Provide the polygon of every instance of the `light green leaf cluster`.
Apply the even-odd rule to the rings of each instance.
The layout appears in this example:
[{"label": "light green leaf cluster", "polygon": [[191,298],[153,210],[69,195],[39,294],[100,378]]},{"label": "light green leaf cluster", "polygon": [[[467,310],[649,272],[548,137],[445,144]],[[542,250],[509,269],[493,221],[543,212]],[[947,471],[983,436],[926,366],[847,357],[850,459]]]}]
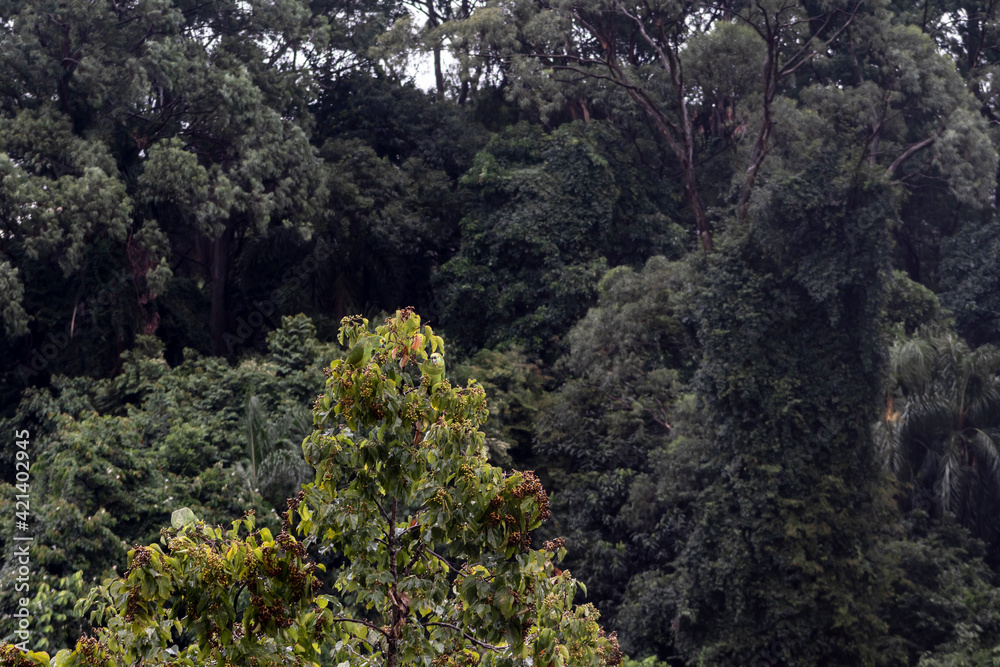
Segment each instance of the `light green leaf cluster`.
[{"label": "light green leaf cluster", "polygon": [[307,560],[303,545],[285,531],[274,537],[268,528],[257,529],[252,512],[225,531],[192,519],[163,532],[162,546],[135,547],[128,554],[129,569],[120,577],[109,579],[78,602],[77,610],[91,610],[91,620],[99,628],[93,636],[81,636],[73,650],[61,649],[51,660],[46,653],[20,653],[11,644],[0,646],[0,664],[43,667],[123,666],[140,662],[147,665],[258,665],[265,666],[313,664],[330,618],[323,601],[314,598],[319,566]]},{"label": "light green leaf cluster", "polygon": [[[317,566],[306,559],[303,546],[285,531],[275,537],[267,528],[256,529],[252,513],[234,523],[228,532],[186,518],[181,527],[163,534],[164,551],[158,544],[129,551],[129,570],[120,578],[110,579],[79,603],[82,609],[92,608],[91,620],[102,626],[94,637],[81,637],[74,651],[62,650],[53,658],[53,667],[105,664],[124,665],[139,660],[148,665],[302,665],[316,657],[325,621],[320,608],[313,605]],[[184,641],[189,632],[194,641]]]},{"label": "light green leaf cluster", "polygon": [[184,143],[176,138],[167,141],[159,142],[149,149],[143,172],[138,179],[141,195],[144,201],[151,204],[169,203],[179,208],[183,214],[195,221],[196,227],[201,233],[217,236],[234,205],[234,186],[217,164],[207,169],[199,164],[196,154],[184,149]]},{"label": "light green leaf cluster", "polygon": [[5,208],[0,227],[13,240],[23,239],[26,254],[33,259],[52,257],[67,277],[80,267],[94,235],[105,234],[119,241],[125,240],[133,204],[119,178],[113,160],[101,143],[81,139],[73,134],[68,120],[53,109],[35,111],[24,111],[14,118],[0,123],[0,145],[8,154],[2,155]]},{"label": "light green leaf cluster", "polygon": [[344,559],[334,573],[334,595],[324,598],[336,616],[334,659],[353,665],[514,665],[529,657],[536,664],[569,665],[616,664],[620,658],[614,641],[602,637],[594,608],[571,604],[580,584],[556,568],[552,556],[564,553],[561,543],[546,544],[546,551],[529,550],[531,532],[548,514],[548,498],[532,472],[504,473],[486,462],[485,435],[478,429],[487,417],[485,393],[473,379],[463,388],[452,388],[446,377],[435,382],[424,369],[443,347],[443,341],[408,308],[372,331],[362,317],[345,318],[339,339],[350,348],[370,351],[352,363],[338,360],[331,363],[326,391],[317,399],[314,413],[317,429],[303,444],[307,461],[317,469],[316,481],[308,487],[299,510],[302,530]]},{"label": "light green leaf cluster", "polygon": [[765,54],[763,40],[749,25],[739,21],[721,21],[714,24],[709,32],[692,34],[681,54],[681,60],[685,74],[690,83],[692,94],[700,95],[704,104],[726,104],[731,112],[740,100],[754,93],[759,85],[759,80]]}]

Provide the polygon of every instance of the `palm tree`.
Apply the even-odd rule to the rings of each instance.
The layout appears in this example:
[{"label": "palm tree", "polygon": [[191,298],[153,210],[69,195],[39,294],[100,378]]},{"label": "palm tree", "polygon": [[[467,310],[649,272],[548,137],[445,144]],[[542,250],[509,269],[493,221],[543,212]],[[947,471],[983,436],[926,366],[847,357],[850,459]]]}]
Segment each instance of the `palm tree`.
[{"label": "palm tree", "polygon": [[898,340],[891,349],[891,383],[885,414],[876,426],[876,439],[884,464],[908,490],[906,504],[910,507],[926,506],[934,516],[952,516],[979,537],[992,541],[998,537],[1000,500],[1000,350],[987,345],[973,350],[955,333]]},{"label": "palm tree", "polygon": [[280,510],[283,506],[283,500],[295,494],[299,488],[312,475],[313,470],[304,460],[301,448],[301,440],[310,433],[312,426],[311,414],[306,408],[294,408],[275,421],[268,420],[259,398],[251,394],[246,402],[245,421],[247,432],[247,460],[236,464],[236,469],[251,490],[259,493],[274,506]]}]

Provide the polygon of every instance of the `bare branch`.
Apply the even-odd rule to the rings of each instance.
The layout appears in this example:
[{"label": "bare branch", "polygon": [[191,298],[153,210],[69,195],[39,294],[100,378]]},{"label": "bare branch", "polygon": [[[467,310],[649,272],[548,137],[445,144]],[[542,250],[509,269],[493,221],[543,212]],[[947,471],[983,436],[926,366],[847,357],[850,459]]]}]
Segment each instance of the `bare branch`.
[{"label": "bare branch", "polygon": [[664,68],[673,79],[674,76],[674,69],[668,60],[664,51],[648,34],[640,18],[631,14],[619,5],[617,5],[617,11],[635,22],[639,32],[650,46],[656,51]]},{"label": "bare branch", "polygon": [[[794,73],[801,65],[807,62],[815,56],[817,52],[807,53],[810,49],[811,39],[794,55],[788,59],[778,74],[779,79]],[[824,48],[828,46],[841,35],[844,31],[848,29],[861,5],[864,0],[860,0],[850,12],[849,17],[836,31],[831,37],[821,44]],[[817,33],[821,33],[830,23],[835,13],[843,13],[839,11],[830,13]],[[800,62],[791,67],[795,59],[802,57]]]},{"label": "bare branch", "polygon": [[894,160],[885,173],[883,177],[885,179],[891,178],[898,167],[920,150],[929,146],[936,140],[937,135],[933,135],[921,141],[913,144],[909,147],[898,157]]}]

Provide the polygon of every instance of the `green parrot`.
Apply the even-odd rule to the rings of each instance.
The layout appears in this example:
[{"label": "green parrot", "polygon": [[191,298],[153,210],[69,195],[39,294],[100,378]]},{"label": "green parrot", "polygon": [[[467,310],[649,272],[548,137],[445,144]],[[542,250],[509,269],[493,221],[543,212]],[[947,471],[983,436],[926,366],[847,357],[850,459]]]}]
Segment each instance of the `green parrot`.
[{"label": "green parrot", "polygon": [[346,359],[346,363],[360,368],[366,366],[371,356],[372,348],[371,343],[367,340],[361,340],[354,345],[348,354]]},{"label": "green parrot", "polygon": [[194,524],[197,520],[197,519],[192,510],[187,507],[184,507],[172,512],[171,520],[171,524],[174,529],[179,530],[187,525]]},{"label": "green parrot", "polygon": [[426,362],[419,365],[422,375],[427,378],[427,382],[428,392],[432,392],[435,386],[444,380],[445,372],[445,363],[443,355],[439,353],[433,353]]}]

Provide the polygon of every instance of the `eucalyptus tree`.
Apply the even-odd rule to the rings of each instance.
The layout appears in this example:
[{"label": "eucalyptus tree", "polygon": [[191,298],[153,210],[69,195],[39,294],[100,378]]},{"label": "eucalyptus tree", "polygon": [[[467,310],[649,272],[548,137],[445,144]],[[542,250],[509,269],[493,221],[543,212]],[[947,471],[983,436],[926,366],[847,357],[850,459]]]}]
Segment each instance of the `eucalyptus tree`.
[{"label": "eucalyptus tree", "polygon": [[[933,168],[933,147],[899,174],[907,192],[900,211],[900,224],[893,229],[896,261],[915,279],[937,290],[947,289],[949,265],[968,264],[989,254],[980,244],[982,235],[992,224],[992,214],[979,206],[954,199]],[[995,2],[933,0],[920,3],[890,1],[884,4],[896,24],[921,32],[933,41],[936,53],[949,55],[964,85],[977,103],[966,111],[985,120],[989,126],[989,141],[982,144],[982,148],[1000,145],[1000,110],[996,75],[1000,64],[1000,8]],[[921,106],[910,101],[900,106],[902,99],[896,93],[884,103],[869,104],[868,132],[875,138],[879,126],[896,124]],[[857,67],[849,63],[859,80],[878,82],[892,71],[875,72],[865,66],[863,57],[859,57]],[[999,202],[995,171],[984,167],[983,183],[989,183],[994,205]],[[851,37],[857,45],[868,38],[869,29],[852,25]],[[923,95],[928,103],[939,98],[945,89],[925,87]],[[884,50],[891,49],[894,38],[880,38]],[[979,147],[971,143],[964,151],[969,156]],[[973,318],[979,317],[976,303],[970,303]],[[989,295],[984,293],[978,303],[988,302]],[[912,78],[906,86],[923,84]],[[977,234],[980,241],[969,239]],[[978,306],[988,313],[989,307]],[[890,113],[880,112],[882,106]]]},{"label": "eucalyptus tree", "polygon": [[[987,169],[993,152],[991,141],[977,142],[986,129],[983,119],[961,76],[919,31],[906,25],[908,14],[894,15],[883,2],[845,1],[815,5],[795,3],[635,3],[599,0],[569,3],[509,3],[500,8],[482,10],[451,29],[457,34],[484,43],[478,52],[506,63],[510,96],[546,111],[561,103],[589,109],[585,116],[624,119],[620,102],[611,101],[615,89],[647,120],[664,154],[671,156],[691,220],[706,251],[712,244],[708,208],[734,202],[745,219],[761,168],[771,153],[775,123],[782,124],[785,103],[811,88],[844,91],[841,105],[859,139],[859,159],[890,179],[925,186],[944,178],[961,204],[972,201],[956,181],[956,151]],[[709,163],[730,162],[731,187],[709,181],[717,178]]]},{"label": "eucalyptus tree", "polygon": [[[586,99],[589,92],[609,85],[623,92],[651,123],[664,150],[672,155],[679,168],[685,198],[703,249],[712,250],[712,235],[698,174],[700,112],[705,114],[704,130],[721,135],[735,146],[746,137],[752,147],[746,161],[740,201],[744,214],[756,176],[767,154],[773,121],[772,108],[781,83],[836,41],[854,18],[858,4],[830,4],[817,14],[807,15],[798,4],[765,3],[743,6],[708,4],[602,2],[541,4],[533,11],[525,5],[512,10],[519,19],[516,30],[504,35],[517,92],[528,93],[549,79],[577,86],[574,95]],[[716,59],[732,58],[732,62],[700,63],[703,81],[687,79],[688,58],[685,49],[690,44],[704,58],[717,49]],[[746,109],[738,109],[740,93],[756,93],[754,118],[744,117]],[[714,31],[716,44],[697,46],[697,36]],[[746,74],[751,76],[752,86],[740,85]],[[729,76],[713,77],[727,69]]]},{"label": "eucalyptus tree", "polygon": [[1000,119],[1000,91],[997,87],[996,75],[1000,62],[1000,9],[995,2],[982,2],[974,0],[961,0],[954,2],[937,0],[919,6],[897,2],[891,3],[891,7],[900,19],[918,28],[933,39],[939,49],[951,55],[958,71],[965,81],[968,88],[982,105],[978,109],[994,126]]}]

